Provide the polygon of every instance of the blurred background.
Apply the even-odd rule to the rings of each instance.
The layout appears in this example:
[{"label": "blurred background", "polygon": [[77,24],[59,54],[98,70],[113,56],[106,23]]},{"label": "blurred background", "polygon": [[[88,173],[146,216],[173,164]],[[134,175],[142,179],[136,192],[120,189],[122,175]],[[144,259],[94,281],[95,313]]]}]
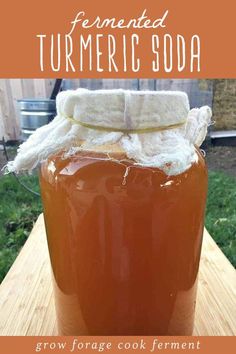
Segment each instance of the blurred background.
[{"label": "blurred background", "polygon": [[103,89],[120,88],[136,90],[179,90],[184,91],[188,94],[191,108],[207,105],[212,107],[214,124],[209,127],[207,139],[202,147],[206,153],[206,159],[209,171],[209,187],[205,225],[211,235],[233,265],[236,267],[236,79],[199,80],[195,79],[135,79],[131,80],[123,79],[75,79],[71,80],[35,79],[0,79],[0,281],[3,279],[27,238],[37,217],[42,211],[42,207],[39,192],[37,173],[30,175],[23,175],[19,177],[12,175],[3,175],[2,168],[6,165],[7,159],[12,159],[15,155],[19,144],[26,139],[38,127],[49,122],[55,115],[55,97],[60,90],[73,89],[80,87],[92,89]]}]

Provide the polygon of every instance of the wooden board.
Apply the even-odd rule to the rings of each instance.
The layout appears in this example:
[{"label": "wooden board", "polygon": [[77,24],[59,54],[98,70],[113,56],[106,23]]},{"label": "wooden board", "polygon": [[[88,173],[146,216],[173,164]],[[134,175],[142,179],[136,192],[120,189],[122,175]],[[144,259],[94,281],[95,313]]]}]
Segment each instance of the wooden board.
[{"label": "wooden board", "polygon": [[[47,248],[43,218],[41,214],[29,238],[0,287],[0,335],[57,335],[56,322],[49,261],[49,257]],[[236,274],[235,270],[220,250],[207,232],[205,230],[199,277],[199,284],[194,335],[236,335]]]}]

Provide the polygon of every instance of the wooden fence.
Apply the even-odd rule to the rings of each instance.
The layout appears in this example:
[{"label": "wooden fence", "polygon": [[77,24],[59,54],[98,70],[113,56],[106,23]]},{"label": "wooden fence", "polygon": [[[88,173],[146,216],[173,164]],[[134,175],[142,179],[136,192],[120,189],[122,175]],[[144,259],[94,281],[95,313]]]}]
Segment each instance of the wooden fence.
[{"label": "wooden fence", "polygon": [[19,139],[20,131],[18,110],[17,109],[17,100],[24,98],[45,98],[50,96],[55,80],[47,79],[0,79],[0,141],[3,137],[7,140],[15,140]]},{"label": "wooden fence", "polygon": [[[75,79],[73,80],[63,80],[62,89],[74,89],[80,87],[92,89],[105,89],[120,88],[138,90],[181,90],[187,92],[189,96],[191,106],[194,107],[206,104],[211,105],[212,101],[212,82],[208,80],[178,79],[171,80],[167,79],[139,79],[120,79],[116,80],[112,79]],[[53,89],[55,80],[49,79],[0,79],[0,141],[3,137],[7,140],[18,140],[20,136],[19,114],[17,108],[17,100],[23,98],[49,98]]]}]

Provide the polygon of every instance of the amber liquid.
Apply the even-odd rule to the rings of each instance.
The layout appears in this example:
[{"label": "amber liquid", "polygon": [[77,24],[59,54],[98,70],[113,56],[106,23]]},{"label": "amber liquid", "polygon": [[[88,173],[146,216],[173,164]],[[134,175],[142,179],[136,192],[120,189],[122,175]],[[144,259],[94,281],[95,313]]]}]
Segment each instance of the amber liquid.
[{"label": "amber liquid", "polygon": [[169,177],[158,169],[133,166],[128,171],[128,175],[124,178],[127,166],[132,166],[132,162],[117,163],[100,159],[104,155],[96,153],[82,153],[63,161],[58,155],[50,159],[41,166],[41,186],[49,248],[54,280],[59,333],[66,335],[192,335],[196,295],[197,277],[199,265],[207,184],[207,174],[202,156],[198,152],[198,162],[183,174]]}]

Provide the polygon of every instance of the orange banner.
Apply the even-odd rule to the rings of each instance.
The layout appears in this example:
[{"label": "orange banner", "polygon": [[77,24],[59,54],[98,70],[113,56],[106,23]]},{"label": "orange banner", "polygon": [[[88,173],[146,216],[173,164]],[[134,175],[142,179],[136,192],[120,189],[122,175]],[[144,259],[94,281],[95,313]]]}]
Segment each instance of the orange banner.
[{"label": "orange banner", "polygon": [[234,49],[235,35],[235,15],[236,5],[235,0],[216,1],[162,0],[128,0],[110,1],[100,0],[96,1],[88,0],[44,0],[38,1],[23,0],[4,2],[1,7],[0,18],[0,36],[1,44],[0,67],[0,77],[25,77],[116,78],[148,77],[155,78],[175,77],[188,78],[236,78],[236,53]]},{"label": "orange banner", "polygon": [[42,353],[46,354],[59,353],[103,353],[118,353],[122,354],[127,353],[163,353],[167,354],[180,353],[219,354],[225,353],[230,354],[235,353],[235,347],[236,341],[235,337],[150,337],[98,337],[83,336],[79,337],[0,337],[1,353],[8,354],[23,354]]}]

